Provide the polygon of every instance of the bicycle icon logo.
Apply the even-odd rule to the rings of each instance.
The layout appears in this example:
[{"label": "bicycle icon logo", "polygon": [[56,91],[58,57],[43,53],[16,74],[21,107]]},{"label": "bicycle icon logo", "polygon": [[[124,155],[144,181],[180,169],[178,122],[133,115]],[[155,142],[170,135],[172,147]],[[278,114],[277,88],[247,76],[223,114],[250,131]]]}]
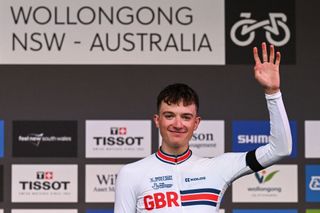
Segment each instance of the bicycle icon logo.
[{"label": "bicycle icon logo", "polygon": [[[265,33],[266,38],[268,42],[277,46],[282,46],[286,44],[290,39],[290,31],[287,25],[286,26],[287,16],[283,13],[269,13],[269,19],[263,20],[259,22],[255,19],[251,19],[251,13],[240,13],[241,20],[237,21],[232,27],[230,32],[230,36],[232,41],[239,46],[246,46],[252,43],[255,37],[255,30],[259,28],[263,28],[266,32]],[[283,39],[273,38],[280,35],[280,28],[284,33]],[[242,38],[239,38],[239,34],[240,36]]]}]

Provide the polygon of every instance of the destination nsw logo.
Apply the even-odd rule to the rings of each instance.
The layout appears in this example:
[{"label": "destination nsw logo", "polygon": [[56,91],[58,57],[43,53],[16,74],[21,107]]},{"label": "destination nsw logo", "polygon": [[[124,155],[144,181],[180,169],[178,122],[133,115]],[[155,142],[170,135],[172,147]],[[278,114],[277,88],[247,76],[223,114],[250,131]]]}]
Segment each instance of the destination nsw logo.
[{"label": "destination nsw logo", "polygon": [[77,121],[13,121],[13,156],[16,157],[77,157]]}]

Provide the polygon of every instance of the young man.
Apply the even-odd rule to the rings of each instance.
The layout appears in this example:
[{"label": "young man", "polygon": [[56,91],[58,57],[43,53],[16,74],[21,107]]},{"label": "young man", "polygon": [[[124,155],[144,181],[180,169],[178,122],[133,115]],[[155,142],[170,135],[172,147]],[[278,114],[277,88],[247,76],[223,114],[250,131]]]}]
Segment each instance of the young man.
[{"label": "young man", "polygon": [[260,61],[256,46],[253,51],[255,61],[254,74],[256,79],[264,89],[270,116],[270,122],[271,126],[269,143],[254,150],[242,153],[228,153],[212,158],[203,158],[193,155],[189,147],[189,142],[200,121],[198,114],[199,101],[196,93],[189,86],[182,84],[169,85],[158,95],[158,113],[154,117],[154,122],[159,129],[163,139],[161,148],[154,154],[137,162],[124,166],[118,174],[116,190],[115,213],[155,212],[160,213],[207,213],[218,212],[222,196],[229,185],[239,177],[258,171],[271,165],[286,156],[290,155],[292,144],[289,124],[280,93],[280,79],[279,75],[280,53],[275,54],[274,47],[270,44],[270,53],[268,58],[266,43],[262,43],[262,56],[263,62]]}]

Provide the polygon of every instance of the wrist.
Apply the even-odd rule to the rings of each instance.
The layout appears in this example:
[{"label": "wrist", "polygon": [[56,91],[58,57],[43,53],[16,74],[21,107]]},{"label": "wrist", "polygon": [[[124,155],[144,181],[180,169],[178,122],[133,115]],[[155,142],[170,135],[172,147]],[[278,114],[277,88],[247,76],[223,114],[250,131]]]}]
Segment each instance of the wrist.
[{"label": "wrist", "polygon": [[265,94],[271,95],[279,92],[281,90],[278,88],[265,88],[264,90]]}]

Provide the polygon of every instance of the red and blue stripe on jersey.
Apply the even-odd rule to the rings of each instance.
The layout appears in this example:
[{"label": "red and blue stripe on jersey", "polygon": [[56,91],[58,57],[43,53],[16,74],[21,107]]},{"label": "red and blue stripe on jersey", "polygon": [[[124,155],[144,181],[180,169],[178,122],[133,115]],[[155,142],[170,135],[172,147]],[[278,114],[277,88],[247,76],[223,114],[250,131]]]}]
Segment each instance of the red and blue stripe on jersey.
[{"label": "red and blue stripe on jersey", "polygon": [[156,154],[156,156],[160,161],[171,164],[179,164],[185,161],[191,157],[192,153],[193,152],[189,149],[188,149],[183,153],[177,156],[164,153],[160,148]]}]

